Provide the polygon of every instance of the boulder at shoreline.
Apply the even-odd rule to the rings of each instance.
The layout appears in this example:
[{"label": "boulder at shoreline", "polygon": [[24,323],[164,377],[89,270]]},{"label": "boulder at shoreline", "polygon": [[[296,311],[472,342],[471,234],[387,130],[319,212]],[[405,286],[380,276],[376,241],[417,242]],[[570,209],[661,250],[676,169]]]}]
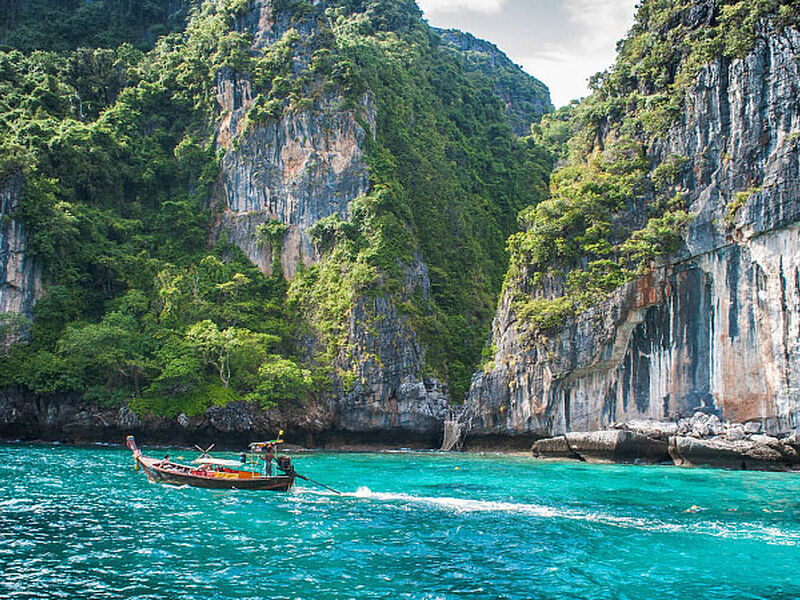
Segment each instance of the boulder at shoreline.
[{"label": "boulder at shoreline", "polygon": [[796,449],[774,437],[762,435],[755,435],[750,438],[731,441],[720,436],[707,439],[678,436],[670,438],[669,451],[675,464],[679,466],[706,466],[731,469],[781,471],[800,465],[800,460]]},{"label": "boulder at shoreline", "polygon": [[592,432],[572,432],[565,435],[569,448],[587,462],[602,462],[606,463],[621,462],[637,462],[655,464],[670,461],[667,441],[647,436],[637,432],[626,430],[607,430]]},{"label": "boulder at shoreline", "polygon": [[800,469],[800,431],[781,438],[761,433],[763,429],[761,422],[732,423],[723,421],[713,414],[699,412],[690,417],[674,421],[661,421],[641,419],[612,425],[612,429],[586,432],[572,432],[535,442],[530,451],[535,458],[572,459],[600,463],[644,463],[649,464],[672,463],[678,466],[703,466],[728,469],[778,471]]}]

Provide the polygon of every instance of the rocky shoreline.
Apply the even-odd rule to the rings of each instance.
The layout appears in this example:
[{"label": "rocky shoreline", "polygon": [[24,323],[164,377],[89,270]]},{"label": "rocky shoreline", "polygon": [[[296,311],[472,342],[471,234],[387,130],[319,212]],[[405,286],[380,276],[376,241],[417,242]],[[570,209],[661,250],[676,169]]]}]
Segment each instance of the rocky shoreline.
[{"label": "rocky shoreline", "polygon": [[[263,411],[245,402],[210,408],[204,414],[195,416],[158,417],[138,415],[127,406],[106,408],[85,402],[78,396],[29,396],[17,390],[0,390],[0,440],[79,444],[104,443],[120,444],[131,433],[145,445],[191,446],[197,443],[215,443],[220,449],[239,449],[251,441],[271,437],[282,428],[287,443],[299,449],[310,449],[365,452],[404,448],[415,450],[439,450],[442,446],[442,431],[401,429],[349,430],[337,428],[335,414],[321,406],[298,406],[295,410]],[[762,422],[732,423],[723,421],[715,414],[698,412],[691,417],[675,421],[631,420],[600,431],[572,432],[539,440],[528,436],[473,436],[467,431],[458,447],[467,452],[500,452],[546,459],[570,460],[599,463],[667,464],[686,467],[701,466],[730,469],[778,471],[800,470],[800,431],[781,436],[764,433]]]},{"label": "rocky shoreline", "polygon": [[144,445],[192,446],[196,444],[216,444],[218,448],[237,450],[253,441],[273,438],[280,429],[287,443],[305,448],[345,450],[389,449],[398,448],[429,449],[441,447],[441,429],[392,428],[353,430],[342,428],[332,407],[321,404],[298,405],[265,411],[250,403],[238,402],[219,407],[212,407],[200,415],[157,416],[137,413],[128,406],[106,407],[83,400],[79,394],[35,395],[12,388],[0,390],[0,439],[27,442],[57,442],[70,444],[123,443],[127,435],[134,435]]},{"label": "rocky shoreline", "polygon": [[568,459],[599,463],[672,464],[678,466],[702,466],[730,469],[778,471],[800,470],[800,431],[781,437],[762,433],[762,423],[754,421],[743,424],[724,422],[715,415],[699,412],[690,417],[675,422],[644,420],[636,420],[614,425],[606,431],[573,432],[536,441],[530,450],[534,458],[555,459]]}]

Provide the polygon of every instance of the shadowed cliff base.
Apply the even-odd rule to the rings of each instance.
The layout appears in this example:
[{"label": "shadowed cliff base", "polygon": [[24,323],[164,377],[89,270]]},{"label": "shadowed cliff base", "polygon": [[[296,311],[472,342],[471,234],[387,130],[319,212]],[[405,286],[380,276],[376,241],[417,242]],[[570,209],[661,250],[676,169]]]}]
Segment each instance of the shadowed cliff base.
[{"label": "shadowed cliff base", "polygon": [[421,430],[405,429],[399,427],[358,431],[340,429],[331,419],[331,414],[318,406],[298,406],[291,410],[262,411],[252,404],[236,403],[222,407],[212,407],[200,415],[155,416],[136,413],[127,406],[107,408],[85,401],[77,394],[39,396],[25,393],[17,389],[0,390],[0,439],[26,441],[57,442],[73,444],[108,443],[122,443],[127,435],[133,435],[144,444],[184,446],[215,443],[219,448],[240,449],[250,442],[274,438],[279,430],[284,430],[283,438],[288,444],[311,449],[340,450],[376,450],[406,448],[421,450],[440,448],[442,443],[442,427]]},{"label": "shadowed cliff base", "polygon": [[348,451],[370,451],[399,449],[424,450],[435,450],[441,447],[442,436],[436,434],[412,433],[401,430],[358,432],[335,430],[331,430],[311,435],[310,439],[306,439],[305,447],[325,450]]},{"label": "shadowed cliff base", "polygon": [[[0,426],[0,442],[43,444],[63,444],[81,446],[104,444],[123,446],[127,435],[134,435],[142,446],[171,447],[193,449],[195,445],[214,445],[216,450],[234,452],[244,450],[250,442],[274,438],[277,432],[223,432],[213,429],[188,431],[177,428],[156,431],[144,430],[94,429],[90,430],[34,428],[28,429],[11,429]],[[434,437],[410,434],[406,432],[373,432],[367,433],[332,431],[316,434],[300,431],[282,434],[285,444],[281,447],[288,451],[370,452],[409,450],[414,451],[437,451],[441,441]]]},{"label": "shadowed cliff base", "polygon": [[463,450],[467,452],[480,452],[484,451],[497,452],[529,452],[532,446],[540,437],[526,434],[516,435],[471,435],[467,434],[463,442]]}]

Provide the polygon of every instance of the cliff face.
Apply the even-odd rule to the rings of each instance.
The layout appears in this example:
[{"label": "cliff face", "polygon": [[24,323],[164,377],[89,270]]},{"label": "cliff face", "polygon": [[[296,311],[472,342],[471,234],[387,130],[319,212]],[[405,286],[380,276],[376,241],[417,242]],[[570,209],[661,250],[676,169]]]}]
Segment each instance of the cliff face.
[{"label": "cliff face", "polygon": [[332,98],[318,109],[289,114],[276,121],[236,134],[241,118],[250,107],[249,81],[236,81],[232,75],[230,79],[220,78],[218,87],[220,103],[225,113],[218,139],[221,145],[228,146],[232,139],[236,144],[225,153],[222,164],[224,200],[219,229],[266,273],[270,273],[273,247],[257,242],[256,228],[275,219],[288,227],[282,241],[280,262],[285,276],[291,280],[300,264],[309,265],[318,258],[307,234],[308,229],[322,218],[336,214],[346,221],[349,203],[368,190],[368,173],[363,158],[363,143],[369,133],[358,123],[359,118],[374,128],[375,110],[369,97],[365,97],[361,114],[336,110],[337,98]]},{"label": "cliff face", "polygon": [[449,414],[448,389],[434,378],[423,374],[424,356],[425,349],[406,317],[400,314],[395,303],[405,301],[416,292],[425,297],[430,297],[430,282],[425,264],[419,260],[406,270],[406,287],[400,295],[393,297],[388,294],[360,298],[353,309],[349,321],[348,344],[337,359],[341,367],[354,373],[352,384],[339,390],[335,408],[334,428],[346,431],[379,432],[383,435],[404,432],[427,437],[432,445],[438,445],[443,423]]},{"label": "cliff face", "polygon": [[[280,120],[245,130],[242,125],[252,102],[249,82],[226,72],[218,81],[218,100],[224,112],[217,142],[228,149],[222,161],[224,200],[218,228],[267,274],[271,272],[273,247],[258,242],[257,227],[276,220],[288,227],[280,243],[282,275],[291,280],[301,265],[309,266],[319,258],[306,232],[319,220],[334,214],[347,221],[350,202],[369,191],[369,175],[363,152],[367,136],[375,136],[377,115],[372,96],[366,93],[357,113],[340,109],[340,99],[332,97],[313,109],[284,115]],[[407,320],[398,314],[392,294],[382,293],[375,297],[358,298],[348,317],[348,339],[337,361],[339,368],[354,375],[352,385],[338,386],[329,398],[333,418],[329,426],[344,433],[379,432],[428,436],[435,442],[448,411],[448,395],[440,382],[422,377],[424,350]],[[419,288],[424,296],[430,296],[430,284],[425,265],[420,258],[414,266],[407,269],[406,285],[410,293]],[[262,15],[271,14],[269,4],[260,5],[261,18],[248,17],[247,23],[272,23],[269,37],[259,28],[255,33],[256,44],[266,44],[275,33],[275,23]]]},{"label": "cliff face", "polygon": [[[309,109],[285,111],[282,117],[260,124],[248,123],[247,115],[254,103],[251,82],[247,76],[238,76],[233,70],[225,69],[217,75],[217,101],[221,114],[217,137],[218,147],[225,150],[221,169],[222,191],[218,203],[222,209],[218,232],[224,232],[264,273],[270,273],[274,242],[267,244],[258,242],[256,232],[258,226],[274,220],[286,225],[287,229],[280,243],[280,263],[285,276],[291,280],[300,264],[309,265],[318,258],[306,232],[316,221],[335,214],[346,220],[350,201],[367,192],[369,180],[363,152],[365,138],[375,131],[375,108],[370,96],[365,96],[358,112],[340,109],[341,98],[331,93]],[[315,19],[293,18],[293,12],[276,10],[271,0],[257,0],[239,18],[236,28],[252,35],[252,53],[260,56],[291,29],[308,39],[318,28]],[[293,71],[306,66],[310,58],[300,49],[293,58]],[[358,122],[367,124],[368,131]]]},{"label": "cliff face", "polygon": [[[307,231],[322,219],[335,215],[347,222],[350,202],[370,191],[370,178],[365,156],[367,140],[377,135],[377,110],[373,93],[366,92],[356,107],[347,109],[336,92],[327,93],[310,108],[286,110],[280,118],[258,124],[248,123],[247,117],[254,104],[251,81],[227,69],[217,75],[217,100],[221,114],[217,137],[217,146],[225,151],[221,166],[220,193],[216,201],[220,210],[216,234],[236,244],[263,272],[270,274],[275,263],[274,253],[279,245],[281,269],[285,278],[291,280],[301,266],[308,266],[320,260]],[[448,409],[447,389],[439,382],[422,376],[425,349],[406,318],[398,313],[395,303],[419,289],[422,296],[430,297],[430,285],[425,264],[419,256],[415,264],[406,268],[405,292],[395,294],[384,291],[357,299],[347,315],[348,337],[336,361],[337,368],[352,375],[352,382],[336,382],[326,401],[331,420],[326,426],[349,434],[374,433],[422,436],[436,442]],[[307,39],[319,31],[317,12],[310,18],[277,8],[271,0],[258,0],[238,19],[237,28],[252,34],[254,55],[264,54],[291,29]],[[287,227],[281,239],[266,244],[257,237],[258,226],[276,221]],[[295,49],[293,72],[307,68],[310,58],[303,48]]]},{"label": "cliff face", "polygon": [[667,134],[652,141],[647,149],[650,164],[656,167],[675,155],[686,157],[675,190],[685,194],[693,218],[685,234],[683,253],[664,266],[616,291],[607,301],[566,322],[562,328],[531,340],[513,309],[514,289],[508,289],[493,325],[493,343],[498,350],[493,362],[474,376],[465,415],[473,434],[524,434],[542,436],[603,428],[614,422],[635,418],[671,418],[705,408],[733,421],[762,420],[769,432],[783,432],[800,426],[800,229],[800,108],[796,102],[800,85],[800,34],[793,28],[779,30],[762,23],[755,47],[744,59],[718,59],[704,66],[686,93],[682,113]]},{"label": "cliff face", "polygon": [[42,293],[41,276],[39,266],[27,255],[28,234],[24,226],[14,218],[14,212],[17,208],[23,192],[24,180],[20,173],[12,176],[4,184],[0,185],[0,315],[15,314],[30,317],[33,306]]}]

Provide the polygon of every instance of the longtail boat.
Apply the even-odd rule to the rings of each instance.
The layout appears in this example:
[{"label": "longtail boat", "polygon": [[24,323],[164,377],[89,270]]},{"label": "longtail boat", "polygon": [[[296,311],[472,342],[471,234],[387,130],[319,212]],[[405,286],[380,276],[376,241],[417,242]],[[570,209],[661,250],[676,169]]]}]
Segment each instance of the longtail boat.
[{"label": "longtail boat", "polygon": [[[209,449],[201,451],[201,455],[191,466],[173,462],[167,458],[157,459],[143,455],[137,445],[133,436],[128,436],[127,445],[133,453],[136,469],[141,468],[151,482],[158,482],[178,486],[189,486],[212,489],[239,489],[269,491],[288,491],[292,486],[297,475],[288,456],[283,456],[276,458],[270,453],[264,455],[264,473],[247,468],[247,462],[211,458],[208,454]],[[250,455],[256,463],[256,454],[268,446],[275,445],[271,442],[250,444]],[[277,464],[276,475],[272,474],[272,463],[273,459]],[[277,474],[278,469],[284,473]]]}]

